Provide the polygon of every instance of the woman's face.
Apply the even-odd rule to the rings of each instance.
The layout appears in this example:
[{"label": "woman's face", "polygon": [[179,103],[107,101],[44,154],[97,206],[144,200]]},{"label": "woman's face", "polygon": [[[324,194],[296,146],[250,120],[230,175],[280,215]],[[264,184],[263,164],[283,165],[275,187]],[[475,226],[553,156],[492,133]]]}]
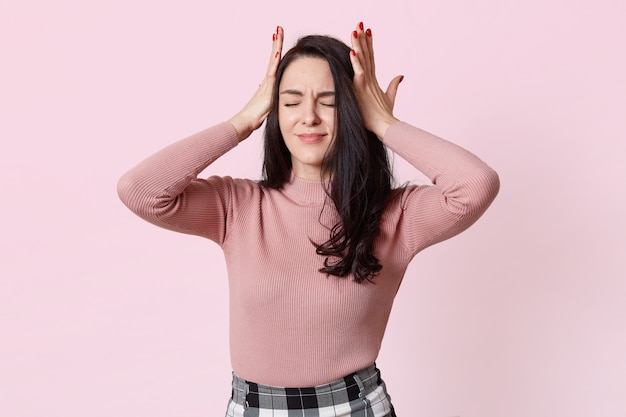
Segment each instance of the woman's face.
[{"label": "woman's face", "polygon": [[316,180],[320,180],[320,171],[323,158],[334,139],[335,131],[335,92],[333,79],[328,62],[322,58],[310,57],[300,57],[291,62],[285,70],[279,85],[278,118],[280,129],[286,145],[291,154],[293,173],[300,178]]}]

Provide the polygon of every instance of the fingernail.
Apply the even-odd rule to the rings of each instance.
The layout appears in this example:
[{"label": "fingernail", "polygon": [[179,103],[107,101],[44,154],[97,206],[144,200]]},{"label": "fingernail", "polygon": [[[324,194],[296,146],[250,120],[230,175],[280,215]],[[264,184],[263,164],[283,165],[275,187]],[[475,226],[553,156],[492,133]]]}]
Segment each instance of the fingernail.
[{"label": "fingernail", "polygon": [[272,36],[272,40],[275,41],[276,39],[276,34],[273,34]]},{"label": "fingernail", "polygon": [[354,56],[356,56],[356,52],[353,48],[351,51],[351,54]]},{"label": "fingernail", "polygon": [[365,29],[364,28],[363,22],[359,22],[359,29],[361,30]]},{"label": "fingernail", "polygon": [[400,78],[399,82],[400,84],[403,80],[404,78],[403,74]]},{"label": "fingernail", "polygon": [[276,28],[276,34],[278,34],[279,30],[280,27],[278,25]]},{"label": "fingernail", "polygon": [[371,37],[372,36],[371,29],[368,28],[366,32],[367,36]]},{"label": "fingernail", "polygon": [[353,31],[353,36],[354,38],[358,38],[358,34],[357,31]]}]

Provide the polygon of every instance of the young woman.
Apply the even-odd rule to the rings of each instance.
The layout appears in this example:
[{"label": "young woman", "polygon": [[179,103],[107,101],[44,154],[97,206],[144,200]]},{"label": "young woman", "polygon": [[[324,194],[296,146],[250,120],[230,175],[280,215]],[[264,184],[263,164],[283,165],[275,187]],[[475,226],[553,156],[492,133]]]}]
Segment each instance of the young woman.
[{"label": "young woman", "polygon": [[[228,268],[230,295],[230,340],[233,375],[233,395],[228,404],[227,416],[292,415],[294,409],[301,416],[396,416],[375,363],[394,298],[410,260],[422,249],[460,233],[481,216],[499,191],[498,175],[473,154],[451,143],[394,118],[392,110],[401,75],[393,79],[384,93],[375,77],[372,33],[360,23],[351,35],[351,48],[332,37],[304,36],[281,60],[283,30],[279,26],[273,36],[273,46],[266,76],[249,102],[233,118],[176,143],[148,158],[123,176],[118,185],[121,200],[135,213],[158,226],[211,239],[222,247]],[[262,181],[213,176],[207,179],[197,178],[198,174],[256,130],[265,120],[265,155]],[[433,184],[393,189],[387,147],[432,179]]]}]

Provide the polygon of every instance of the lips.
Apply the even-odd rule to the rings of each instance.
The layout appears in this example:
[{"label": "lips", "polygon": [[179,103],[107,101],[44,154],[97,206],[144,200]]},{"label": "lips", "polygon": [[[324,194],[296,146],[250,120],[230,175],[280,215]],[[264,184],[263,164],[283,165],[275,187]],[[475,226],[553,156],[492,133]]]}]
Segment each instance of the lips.
[{"label": "lips", "polygon": [[305,143],[316,143],[322,141],[326,135],[327,134],[317,133],[302,133],[304,134],[299,134],[297,135],[300,140]]}]

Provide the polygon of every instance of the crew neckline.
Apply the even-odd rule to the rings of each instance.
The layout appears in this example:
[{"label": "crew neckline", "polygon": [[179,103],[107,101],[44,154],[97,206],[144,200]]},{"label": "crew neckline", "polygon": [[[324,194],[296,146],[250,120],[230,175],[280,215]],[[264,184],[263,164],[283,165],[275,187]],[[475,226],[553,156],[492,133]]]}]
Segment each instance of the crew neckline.
[{"label": "crew neckline", "polygon": [[289,181],[284,184],[282,191],[286,196],[299,203],[306,205],[322,206],[330,198],[324,189],[322,182],[319,180],[311,180],[302,178],[297,176],[292,172]]}]

